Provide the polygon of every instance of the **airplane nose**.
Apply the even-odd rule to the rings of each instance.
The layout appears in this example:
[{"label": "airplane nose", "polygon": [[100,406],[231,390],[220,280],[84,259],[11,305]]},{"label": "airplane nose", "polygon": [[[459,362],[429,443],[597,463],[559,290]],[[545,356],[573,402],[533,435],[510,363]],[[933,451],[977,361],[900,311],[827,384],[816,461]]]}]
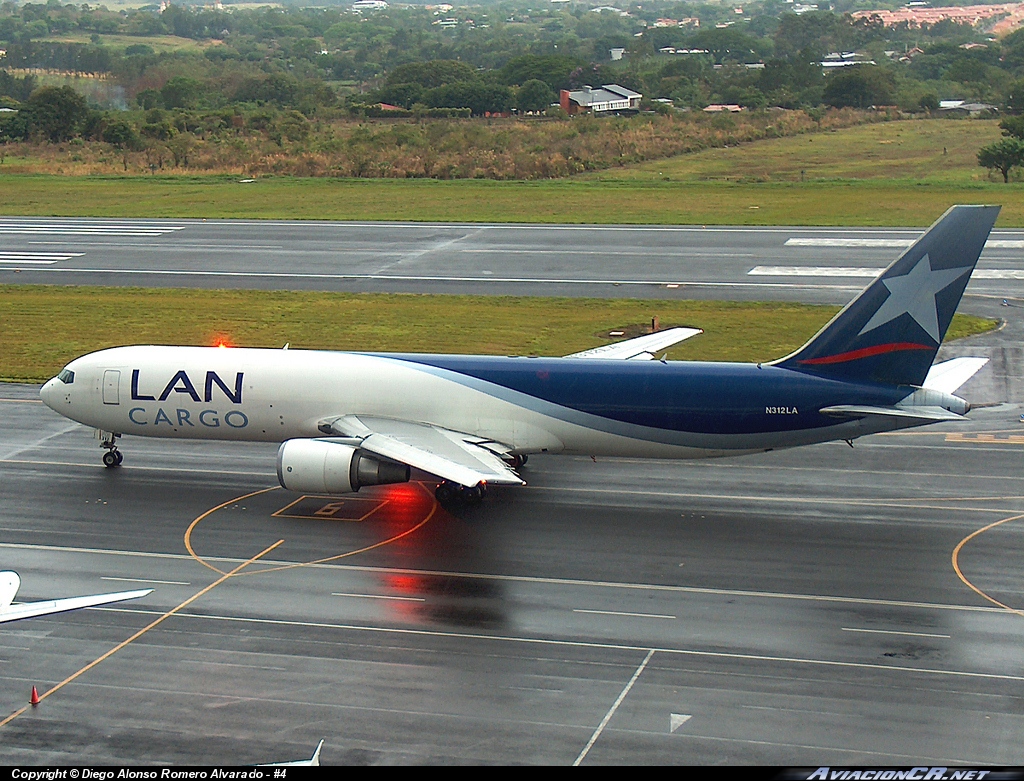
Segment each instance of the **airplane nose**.
[{"label": "airplane nose", "polygon": [[58,382],[56,378],[52,378],[40,388],[40,397],[44,404],[45,404],[52,409],[56,409],[55,402],[56,390],[54,386]]}]

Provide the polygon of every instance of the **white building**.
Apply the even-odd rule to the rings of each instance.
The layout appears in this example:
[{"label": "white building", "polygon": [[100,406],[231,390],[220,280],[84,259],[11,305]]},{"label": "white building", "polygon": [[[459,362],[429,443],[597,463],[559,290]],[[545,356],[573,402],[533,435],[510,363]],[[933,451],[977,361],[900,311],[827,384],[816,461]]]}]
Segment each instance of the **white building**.
[{"label": "white building", "polygon": [[561,107],[570,115],[587,112],[598,114],[616,113],[620,112],[631,113],[639,110],[642,95],[626,88],[613,84],[595,88],[586,85],[579,90],[568,91],[561,90],[560,101]]}]

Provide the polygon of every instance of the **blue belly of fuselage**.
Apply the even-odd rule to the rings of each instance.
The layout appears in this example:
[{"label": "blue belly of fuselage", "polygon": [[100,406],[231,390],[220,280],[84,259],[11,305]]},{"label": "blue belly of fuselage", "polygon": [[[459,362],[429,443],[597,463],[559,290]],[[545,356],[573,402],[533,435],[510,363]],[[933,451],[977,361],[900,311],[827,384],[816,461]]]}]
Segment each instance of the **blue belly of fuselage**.
[{"label": "blue belly of fuselage", "polygon": [[820,408],[841,404],[891,406],[910,393],[911,388],[842,382],[768,365],[708,362],[617,361],[583,359],[401,354],[381,356],[417,364],[425,370],[499,394],[510,391],[525,397],[612,421],[663,430],[701,434],[750,434],[804,430],[836,425],[836,419],[819,413]]}]

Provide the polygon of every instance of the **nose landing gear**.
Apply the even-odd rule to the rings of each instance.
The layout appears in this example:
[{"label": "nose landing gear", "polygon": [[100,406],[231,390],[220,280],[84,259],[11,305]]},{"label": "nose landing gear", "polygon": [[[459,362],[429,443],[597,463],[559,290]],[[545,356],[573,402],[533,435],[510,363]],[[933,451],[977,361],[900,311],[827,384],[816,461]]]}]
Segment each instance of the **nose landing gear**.
[{"label": "nose landing gear", "polygon": [[118,450],[116,441],[121,435],[116,433],[102,432],[97,432],[98,438],[101,438],[101,446],[108,451],[102,455],[102,461],[105,467],[110,468],[114,468],[120,466],[123,461],[123,454]]}]

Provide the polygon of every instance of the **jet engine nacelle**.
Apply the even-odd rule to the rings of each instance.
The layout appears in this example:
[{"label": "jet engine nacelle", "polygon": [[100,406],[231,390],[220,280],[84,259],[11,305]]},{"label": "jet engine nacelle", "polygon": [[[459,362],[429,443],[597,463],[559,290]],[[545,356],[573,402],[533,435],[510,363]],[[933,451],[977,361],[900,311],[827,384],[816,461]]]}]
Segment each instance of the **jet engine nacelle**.
[{"label": "jet engine nacelle", "polygon": [[282,487],[290,491],[324,494],[341,494],[357,492],[361,487],[406,482],[410,479],[410,468],[406,465],[379,459],[349,445],[322,439],[294,439],[285,441],[279,448],[277,466],[279,481]]},{"label": "jet engine nacelle", "polygon": [[971,405],[963,398],[937,390],[925,388],[919,388],[901,401],[898,406],[937,406],[959,415],[965,415],[971,410]]}]

